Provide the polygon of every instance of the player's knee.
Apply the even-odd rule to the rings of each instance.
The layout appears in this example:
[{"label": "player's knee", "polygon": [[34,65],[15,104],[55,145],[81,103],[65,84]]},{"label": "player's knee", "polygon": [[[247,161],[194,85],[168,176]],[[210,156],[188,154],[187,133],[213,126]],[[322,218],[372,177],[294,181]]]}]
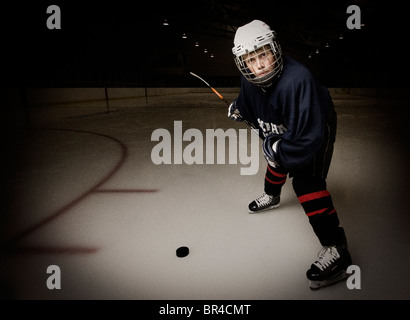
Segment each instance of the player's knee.
[{"label": "player's knee", "polygon": [[292,181],[292,185],[295,192],[298,197],[302,195],[308,194],[314,192],[320,191],[322,190],[326,190],[326,180],[322,178],[318,177],[300,176],[295,176]]}]

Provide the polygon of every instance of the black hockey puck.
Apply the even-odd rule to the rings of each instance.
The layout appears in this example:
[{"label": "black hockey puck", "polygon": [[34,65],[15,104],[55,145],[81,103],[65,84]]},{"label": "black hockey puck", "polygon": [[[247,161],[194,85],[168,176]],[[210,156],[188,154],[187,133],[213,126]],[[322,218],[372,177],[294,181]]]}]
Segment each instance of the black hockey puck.
[{"label": "black hockey puck", "polygon": [[176,253],[177,257],[182,258],[182,257],[186,257],[189,253],[189,248],[185,246],[181,246],[183,247],[179,247],[176,251]]}]

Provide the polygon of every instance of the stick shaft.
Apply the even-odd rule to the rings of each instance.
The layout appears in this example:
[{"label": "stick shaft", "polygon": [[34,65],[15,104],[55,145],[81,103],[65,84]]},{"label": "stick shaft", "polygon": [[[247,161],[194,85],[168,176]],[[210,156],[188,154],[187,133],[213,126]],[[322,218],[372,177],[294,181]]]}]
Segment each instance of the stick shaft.
[{"label": "stick shaft", "polygon": [[211,87],[208,82],[207,82],[202,78],[196,74],[192,72],[189,73],[194,76],[195,77],[196,77],[202,81],[209,87]]},{"label": "stick shaft", "polygon": [[192,72],[190,72],[190,74],[204,82],[220,99],[224,101],[227,106],[230,106],[230,102],[225,99],[220,93],[207,82],[202,78],[196,74]]},{"label": "stick shaft", "polygon": [[[215,89],[207,82],[202,78],[196,74],[192,72],[190,72],[191,75],[198,78],[199,79],[205,83],[215,94],[229,106],[230,106],[230,102],[228,101]],[[244,122],[257,134],[259,134],[257,129],[250,123],[245,119],[243,119],[243,123]]]}]

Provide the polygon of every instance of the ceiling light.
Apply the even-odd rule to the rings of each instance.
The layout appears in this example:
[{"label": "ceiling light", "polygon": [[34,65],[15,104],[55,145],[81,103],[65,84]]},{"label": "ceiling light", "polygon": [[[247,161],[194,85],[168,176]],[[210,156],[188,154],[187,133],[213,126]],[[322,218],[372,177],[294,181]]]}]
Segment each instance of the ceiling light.
[{"label": "ceiling light", "polygon": [[169,24],[167,20],[168,19],[164,19],[163,24],[164,26],[168,26]]},{"label": "ceiling light", "polygon": [[182,37],[183,39],[187,39],[187,37],[186,33],[183,33]]}]

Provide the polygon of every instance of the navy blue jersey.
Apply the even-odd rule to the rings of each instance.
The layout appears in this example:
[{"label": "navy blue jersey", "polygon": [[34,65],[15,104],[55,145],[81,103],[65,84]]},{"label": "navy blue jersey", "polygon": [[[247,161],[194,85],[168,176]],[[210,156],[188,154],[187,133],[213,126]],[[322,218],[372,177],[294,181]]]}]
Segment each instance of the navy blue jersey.
[{"label": "navy blue jersey", "polygon": [[309,163],[325,141],[326,120],[329,112],[334,112],[333,105],[328,89],[319,83],[305,66],[288,57],[284,57],[284,68],[282,74],[277,82],[265,92],[259,87],[249,82],[242,76],[241,81],[241,91],[235,103],[243,118],[254,124],[259,130],[261,139],[271,133],[279,134],[282,141],[278,144],[277,157],[282,166],[289,169],[303,167]]}]

